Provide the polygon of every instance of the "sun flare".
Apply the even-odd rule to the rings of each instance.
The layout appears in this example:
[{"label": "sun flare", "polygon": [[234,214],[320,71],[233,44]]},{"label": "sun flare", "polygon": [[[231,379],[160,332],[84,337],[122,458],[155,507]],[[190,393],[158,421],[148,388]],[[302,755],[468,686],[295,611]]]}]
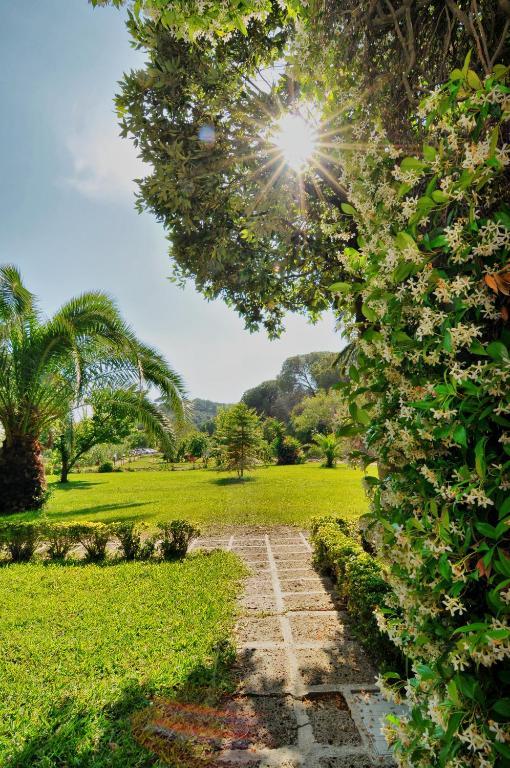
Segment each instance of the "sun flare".
[{"label": "sun flare", "polygon": [[298,173],[302,171],[314,154],[317,145],[318,133],[313,121],[304,116],[299,112],[283,114],[277,122],[271,138],[274,145],[281,154],[282,158],[288,166]]}]

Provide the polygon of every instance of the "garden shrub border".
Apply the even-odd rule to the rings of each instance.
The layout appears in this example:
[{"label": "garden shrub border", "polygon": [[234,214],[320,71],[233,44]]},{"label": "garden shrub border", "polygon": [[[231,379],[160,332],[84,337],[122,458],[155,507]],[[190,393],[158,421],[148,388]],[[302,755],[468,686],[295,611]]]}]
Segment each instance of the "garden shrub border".
[{"label": "garden shrub border", "polygon": [[46,549],[40,553],[42,559],[57,562],[64,562],[73,551],[80,546],[85,550],[85,556],[78,559],[91,563],[105,562],[108,558],[108,545],[114,543],[118,546],[115,559],[128,561],[139,560],[150,560],[156,553],[162,560],[177,560],[186,557],[191,539],[200,535],[200,530],[186,520],[174,520],[169,523],[161,523],[157,526],[163,534],[159,543],[157,536],[144,536],[147,525],[142,523],[124,521],[107,524],[100,522],[55,522],[44,520],[32,521],[0,521],[0,555],[6,552],[8,563],[26,563],[34,559],[36,552],[41,545],[46,544]]},{"label": "garden shrub border", "polygon": [[338,593],[345,602],[345,607],[352,621],[352,631],[382,669],[405,669],[405,660],[401,653],[385,634],[380,631],[374,613],[374,609],[384,607],[385,597],[391,590],[382,574],[382,569],[376,558],[364,549],[360,529],[357,521],[348,520],[340,516],[326,516],[312,519],[311,528],[311,539],[313,546],[313,562],[320,571],[329,575],[334,579]]}]

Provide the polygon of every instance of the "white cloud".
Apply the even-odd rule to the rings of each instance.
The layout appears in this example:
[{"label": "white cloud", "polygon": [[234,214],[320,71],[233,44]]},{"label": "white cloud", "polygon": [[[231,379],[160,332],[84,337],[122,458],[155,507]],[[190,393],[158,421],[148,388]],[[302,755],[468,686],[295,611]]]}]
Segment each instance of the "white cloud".
[{"label": "white cloud", "polygon": [[118,135],[118,127],[113,116],[110,120],[99,118],[90,120],[85,124],[72,128],[67,135],[65,143],[72,165],[72,172],[64,178],[64,182],[88,198],[117,202],[132,198],[136,188],[135,178],[140,178],[147,173],[148,167],[137,157],[136,150],[131,141]]}]

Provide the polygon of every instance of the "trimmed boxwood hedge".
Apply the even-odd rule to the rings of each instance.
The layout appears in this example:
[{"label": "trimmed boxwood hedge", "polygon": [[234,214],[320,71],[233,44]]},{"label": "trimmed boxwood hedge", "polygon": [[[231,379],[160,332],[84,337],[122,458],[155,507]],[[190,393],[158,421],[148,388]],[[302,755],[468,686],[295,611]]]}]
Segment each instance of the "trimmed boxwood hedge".
[{"label": "trimmed boxwood hedge", "polygon": [[[119,523],[84,522],[80,523],[54,522],[40,519],[33,521],[0,521],[0,555],[7,555],[7,561],[14,563],[30,562],[40,546],[38,557],[45,557],[54,561],[63,561],[80,546],[85,552],[85,561],[97,563],[105,561],[108,555],[108,545],[112,543],[117,546],[116,556],[128,560],[146,560],[151,558],[156,551],[156,537],[144,536],[145,526],[136,522],[123,521]],[[175,520],[170,523],[159,524],[161,532],[158,553],[161,559],[181,559],[186,555],[191,539],[200,534],[199,530],[185,520]]]},{"label": "trimmed boxwood hedge", "polygon": [[314,549],[314,563],[320,571],[329,575],[334,579],[339,594],[352,621],[352,630],[364,646],[382,668],[401,669],[405,668],[405,661],[400,651],[378,627],[374,614],[374,608],[383,605],[390,588],[383,578],[380,565],[374,557],[364,549],[359,528],[355,522],[339,517],[328,516],[314,519],[311,526],[311,539]]}]

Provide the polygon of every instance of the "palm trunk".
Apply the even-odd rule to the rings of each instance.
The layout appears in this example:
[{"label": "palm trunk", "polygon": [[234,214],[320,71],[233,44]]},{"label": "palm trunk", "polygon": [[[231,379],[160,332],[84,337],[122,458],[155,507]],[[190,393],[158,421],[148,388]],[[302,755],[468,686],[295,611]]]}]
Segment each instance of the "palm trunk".
[{"label": "palm trunk", "polygon": [[21,511],[38,509],[44,504],[46,483],[40,445],[37,439],[25,435],[17,436],[9,441],[5,440],[0,452],[0,514],[10,514]]}]

